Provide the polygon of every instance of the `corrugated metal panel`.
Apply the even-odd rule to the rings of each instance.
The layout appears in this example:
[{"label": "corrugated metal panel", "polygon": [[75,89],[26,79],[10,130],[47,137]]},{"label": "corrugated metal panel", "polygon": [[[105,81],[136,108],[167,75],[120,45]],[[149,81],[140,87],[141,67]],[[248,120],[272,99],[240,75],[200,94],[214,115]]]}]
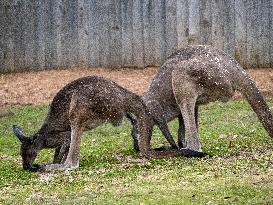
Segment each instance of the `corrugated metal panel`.
[{"label": "corrugated metal panel", "polygon": [[1,0],[0,5],[0,72],[22,71],[28,69],[42,69],[64,67],[68,68],[80,66],[117,68],[122,67],[144,67],[150,65],[159,65],[175,50],[189,44],[210,44],[225,51],[234,56],[244,67],[270,67],[273,63],[273,0],[190,0],[106,0],[102,1],[96,0]]}]

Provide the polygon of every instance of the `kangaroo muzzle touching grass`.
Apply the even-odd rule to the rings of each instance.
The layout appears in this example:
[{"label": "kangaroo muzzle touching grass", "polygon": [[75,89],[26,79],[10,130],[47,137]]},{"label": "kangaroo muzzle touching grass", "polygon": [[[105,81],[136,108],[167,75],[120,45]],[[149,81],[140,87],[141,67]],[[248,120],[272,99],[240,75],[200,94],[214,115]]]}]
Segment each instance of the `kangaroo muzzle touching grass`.
[{"label": "kangaroo muzzle touching grass", "polygon": [[[235,60],[223,52],[210,46],[200,45],[188,46],[172,54],[160,68],[157,74],[152,81],[148,90],[142,98],[154,120],[150,125],[157,124],[164,135],[172,145],[174,141],[166,123],[178,117],[179,122],[178,137],[178,147],[185,148],[201,152],[201,145],[198,136],[198,106],[218,100],[225,102],[231,98],[236,90],[240,92],[244,95],[269,135],[273,138],[273,118],[264,98],[256,86],[255,83]],[[137,134],[137,130],[132,131],[133,136]],[[136,123],[137,119],[131,120],[132,124]]]},{"label": "kangaroo muzzle touching grass", "polygon": [[[26,137],[19,127],[13,125],[13,131],[22,143],[21,148],[21,153],[24,169],[32,171],[43,170],[58,170],[78,168],[79,167],[81,134],[86,130],[92,129],[106,122],[110,122],[114,125],[119,125],[123,117],[127,113],[131,113],[135,115],[137,119],[134,128],[138,134],[134,137],[134,143],[144,155],[149,158],[159,158],[177,156],[189,156],[203,157],[203,153],[185,149],[183,150],[170,150],[160,151],[152,150],[150,146],[151,134],[151,124],[152,120],[147,110],[145,105],[139,96],[125,89],[113,82],[100,77],[92,76],[77,79],[68,84],[57,93],[51,104],[46,118],[42,126],[38,132],[30,137]],[[53,163],[41,166],[33,163],[39,151],[44,148],[55,148],[55,153]]]}]

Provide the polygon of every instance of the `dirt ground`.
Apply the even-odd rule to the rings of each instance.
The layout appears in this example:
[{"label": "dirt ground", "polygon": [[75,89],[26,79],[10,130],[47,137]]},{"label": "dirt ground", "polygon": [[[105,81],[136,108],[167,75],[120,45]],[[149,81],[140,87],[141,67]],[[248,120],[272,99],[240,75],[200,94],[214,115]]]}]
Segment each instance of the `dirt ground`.
[{"label": "dirt ground", "polygon": [[[69,82],[80,77],[92,75],[104,76],[116,82],[122,86],[138,94],[142,95],[147,89],[151,80],[159,68],[151,67],[142,70],[128,69],[111,70],[105,69],[83,69],[57,70],[52,70],[35,72],[8,74],[0,74],[0,107],[6,107],[18,105],[46,104],[50,102],[57,91]],[[262,93],[268,96],[273,96],[273,69],[260,69],[256,70],[251,69],[246,70],[255,81]],[[234,98],[240,98],[240,94],[236,94]]]}]

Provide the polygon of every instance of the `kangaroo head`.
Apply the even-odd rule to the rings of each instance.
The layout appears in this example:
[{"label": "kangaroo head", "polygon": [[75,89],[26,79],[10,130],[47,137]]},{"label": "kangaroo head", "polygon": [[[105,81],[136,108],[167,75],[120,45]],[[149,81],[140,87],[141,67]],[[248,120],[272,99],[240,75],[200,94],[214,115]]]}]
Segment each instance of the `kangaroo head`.
[{"label": "kangaroo head", "polygon": [[21,150],[20,155],[21,153],[23,169],[26,170],[32,171],[36,171],[40,168],[39,165],[33,163],[36,158],[41,146],[38,138],[39,134],[35,134],[29,137],[26,137],[24,133],[22,132],[20,128],[15,125],[13,125],[13,131],[16,136],[17,136],[21,143]]}]

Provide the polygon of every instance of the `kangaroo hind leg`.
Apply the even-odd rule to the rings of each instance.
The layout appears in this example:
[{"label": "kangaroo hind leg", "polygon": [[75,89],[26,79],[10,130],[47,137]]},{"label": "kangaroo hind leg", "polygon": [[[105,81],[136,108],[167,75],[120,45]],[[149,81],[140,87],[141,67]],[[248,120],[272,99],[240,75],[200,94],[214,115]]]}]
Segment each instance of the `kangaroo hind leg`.
[{"label": "kangaroo hind leg", "polygon": [[185,129],[185,140],[181,139],[181,137],[179,137],[179,144],[188,149],[189,149],[201,152],[201,146],[200,142],[198,138],[196,112],[197,112],[196,107],[196,102],[198,95],[196,85],[192,80],[185,78],[178,73],[178,74],[174,74],[172,78],[172,85],[174,94],[176,101],[180,108],[184,123]]},{"label": "kangaroo hind leg", "polygon": [[80,151],[81,135],[84,129],[84,127],[76,124],[76,125],[71,126],[71,140],[69,149],[66,160],[65,159],[64,165],[64,169],[72,169],[77,168],[79,167]]}]

